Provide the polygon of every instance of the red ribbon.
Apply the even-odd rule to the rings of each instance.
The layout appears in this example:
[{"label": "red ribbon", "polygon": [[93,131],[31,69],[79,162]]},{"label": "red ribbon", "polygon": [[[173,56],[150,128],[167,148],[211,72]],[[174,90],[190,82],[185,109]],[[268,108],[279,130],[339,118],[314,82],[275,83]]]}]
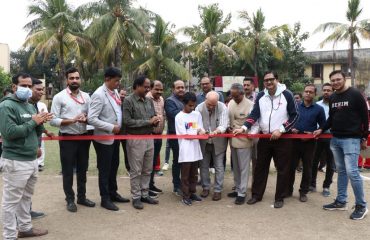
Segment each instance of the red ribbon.
[{"label": "red ribbon", "polygon": [[[137,139],[135,140],[156,139],[198,139],[207,140],[211,135],[172,135],[86,135],[66,136],[44,137],[41,139],[46,140],[130,140]],[[211,137],[241,138],[271,138],[271,134],[242,134],[238,135],[228,134],[218,134]],[[290,139],[314,139],[313,134],[284,134],[279,138]],[[331,134],[322,134],[317,138],[326,139],[333,137]]]}]

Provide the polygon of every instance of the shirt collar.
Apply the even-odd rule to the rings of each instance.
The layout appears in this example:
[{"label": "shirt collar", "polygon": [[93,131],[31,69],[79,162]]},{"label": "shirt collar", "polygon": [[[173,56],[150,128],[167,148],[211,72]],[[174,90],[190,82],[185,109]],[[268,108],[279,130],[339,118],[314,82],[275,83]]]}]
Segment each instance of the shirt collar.
[{"label": "shirt collar", "polygon": [[136,95],[138,94],[133,93],[133,97],[135,100],[136,101],[141,101],[146,102],[146,99],[145,96],[143,100],[140,96]]}]

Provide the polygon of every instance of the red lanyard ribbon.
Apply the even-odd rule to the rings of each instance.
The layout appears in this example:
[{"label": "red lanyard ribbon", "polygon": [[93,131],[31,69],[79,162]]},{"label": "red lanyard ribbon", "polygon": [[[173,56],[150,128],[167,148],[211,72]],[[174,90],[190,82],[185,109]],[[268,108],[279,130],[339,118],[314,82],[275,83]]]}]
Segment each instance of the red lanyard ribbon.
[{"label": "red lanyard ribbon", "polygon": [[80,94],[82,101],[80,101],[77,97],[73,96],[71,91],[67,86],[66,90],[70,97],[77,103],[83,105],[81,104],[85,104],[85,99],[84,99],[82,94]]}]

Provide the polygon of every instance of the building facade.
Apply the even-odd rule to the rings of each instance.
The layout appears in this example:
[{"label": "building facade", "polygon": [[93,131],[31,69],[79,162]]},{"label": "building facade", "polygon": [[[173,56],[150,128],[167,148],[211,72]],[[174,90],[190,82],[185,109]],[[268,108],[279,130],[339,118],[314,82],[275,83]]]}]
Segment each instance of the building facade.
[{"label": "building facade", "polygon": [[[349,85],[351,85],[351,69],[349,69],[348,60],[348,50],[336,50],[332,51],[326,51],[306,52],[305,55],[309,57],[311,61],[310,65],[306,66],[305,70],[305,74],[310,77],[314,78],[314,84],[320,86],[325,83],[329,81],[329,74],[334,70],[341,70],[346,73],[348,81],[345,82]],[[356,86],[362,85],[366,87],[365,88],[370,90],[369,82],[370,80],[370,48],[366,48],[362,49],[355,49],[354,52],[355,76],[355,82]]]},{"label": "building facade", "polygon": [[9,73],[10,71],[10,50],[8,44],[0,43],[0,67],[3,68],[6,73]]}]

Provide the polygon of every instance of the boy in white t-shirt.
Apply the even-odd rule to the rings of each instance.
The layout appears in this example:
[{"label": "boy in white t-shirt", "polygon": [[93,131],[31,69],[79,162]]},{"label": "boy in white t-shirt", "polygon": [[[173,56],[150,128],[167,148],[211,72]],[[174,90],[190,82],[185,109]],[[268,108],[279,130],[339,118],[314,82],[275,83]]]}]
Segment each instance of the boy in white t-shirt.
[{"label": "boy in white t-shirt", "polygon": [[[198,139],[179,139],[179,157],[178,161],[181,166],[181,181],[183,196],[183,203],[189,206],[192,204],[192,201],[201,201],[202,199],[196,195],[196,189],[198,169],[198,161],[203,159],[202,153]],[[185,94],[183,99],[184,105],[183,111],[180,112],[176,115],[175,120],[176,134],[181,135],[192,135],[205,134],[205,130],[203,128],[202,118],[199,112],[194,111],[196,104],[196,95],[189,92]]]}]

